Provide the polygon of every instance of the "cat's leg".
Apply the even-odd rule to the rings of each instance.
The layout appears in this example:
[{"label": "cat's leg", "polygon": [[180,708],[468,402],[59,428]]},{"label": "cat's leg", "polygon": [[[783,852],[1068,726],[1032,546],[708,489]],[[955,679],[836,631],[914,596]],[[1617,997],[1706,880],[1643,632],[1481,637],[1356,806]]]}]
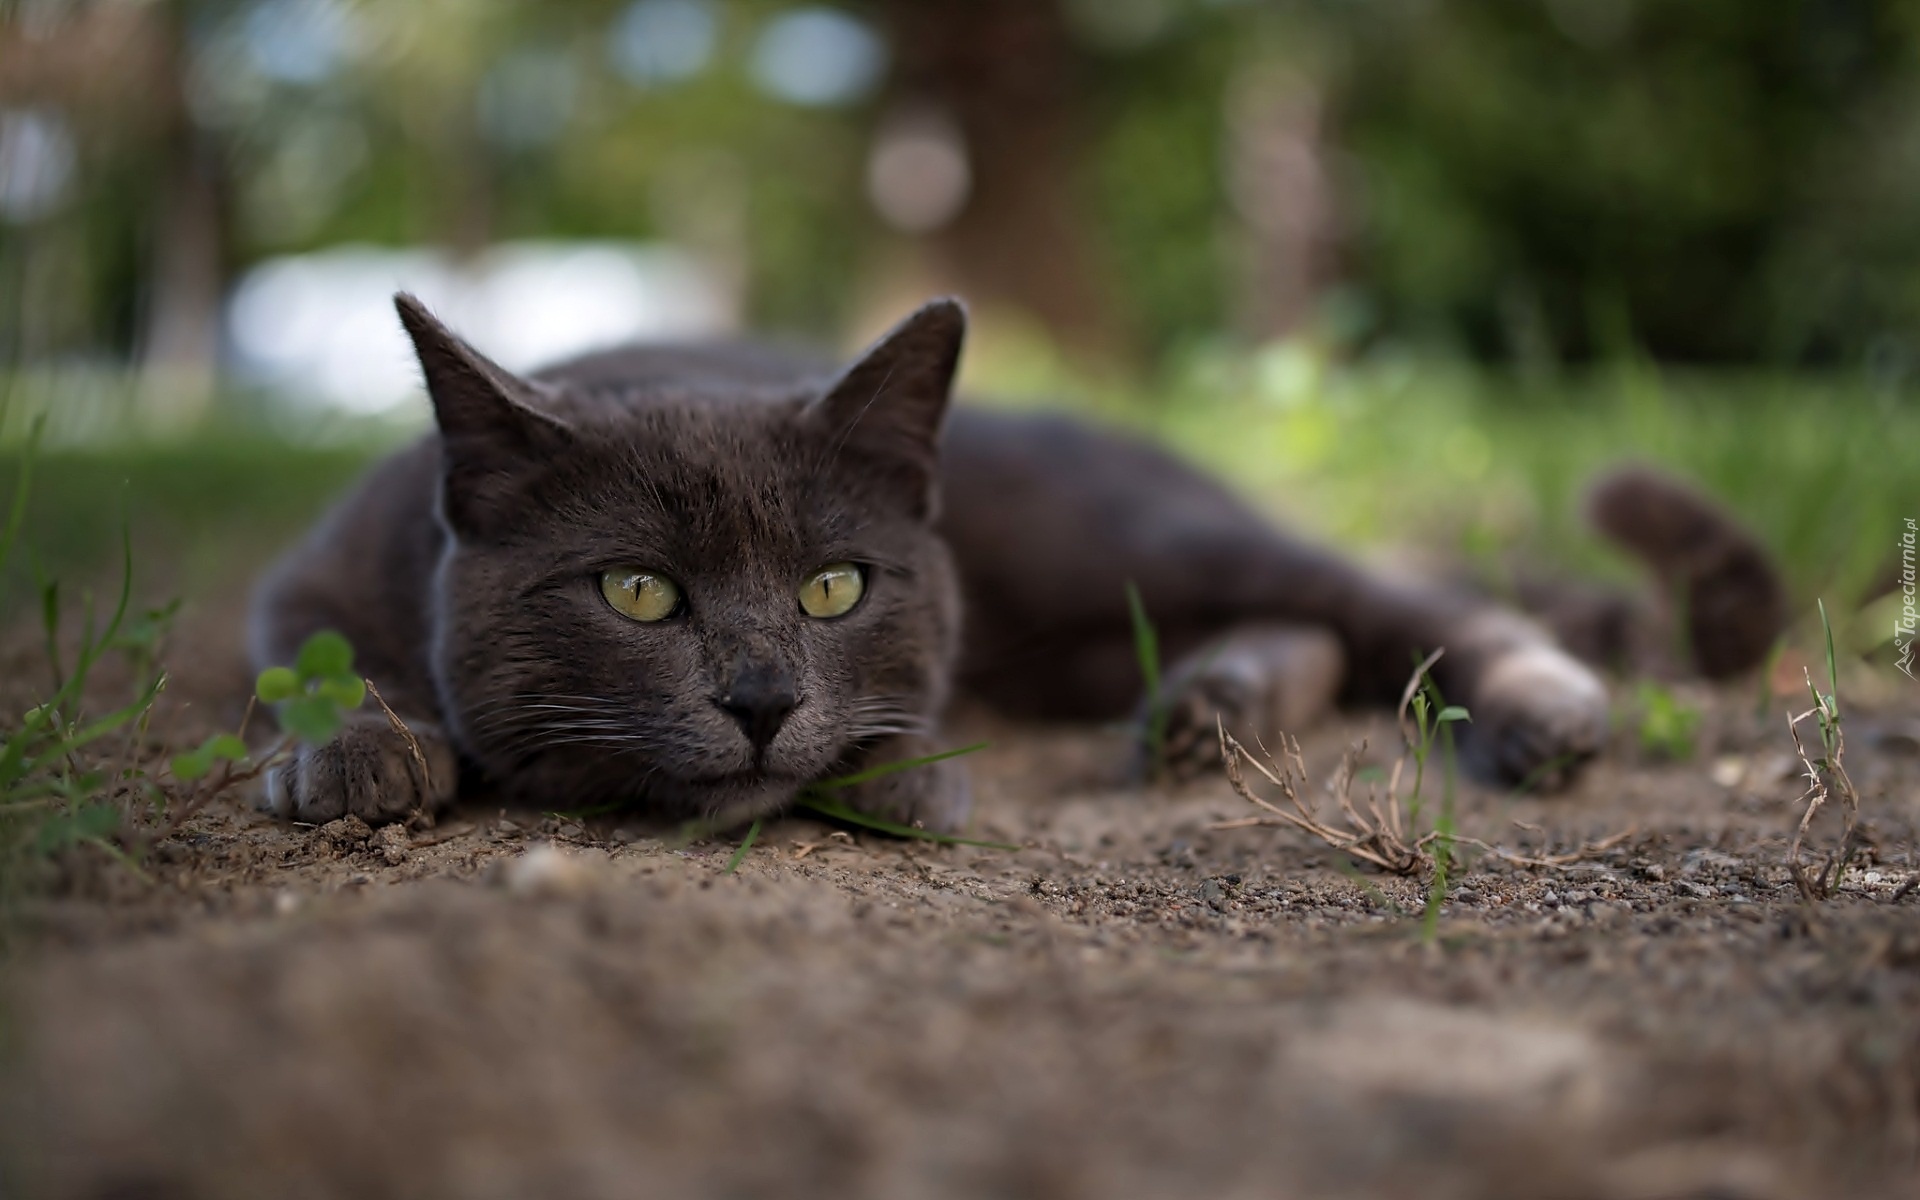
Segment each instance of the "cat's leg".
[{"label": "cat's leg", "polygon": [[1333,708],[1344,682],[1346,663],[1340,640],[1329,630],[1308,626],[1254,622],[1234,627],[1169,666],[1157,695],[1144,697],[1136,722],[1141,729],[1158,733],[1160,766],[1176,775],[1187,776],[1218,762],[1220,727],[1244,740],[1274,743],[1280,733],[1299,733]]},{"label": "cat's leg", "polygon": [[[339,534],[352,528],[361,499],[268,574],[256,595],[251,626],[252,655],[256,668],[293,663],[306,638],[327,628],[343,634],[354,648],[354,670],[369,680],[395,715],[391,719],[371,695],[327,744],[297,746],[290,759],[268,773],[264,797],[267,807],[281,816],[306,822],[323,822],[351,814],[369,822],[385,822],[436,811],[452,801],[457,786],[458,757],[443,725],[425,661],[426,632],[413,605],[391,602],[389,581],[417,575],[415,563],[430,561],[431,546],[372,554],[355,550],[353,539]],[[389,527],[375,512],[367,523]]]},{"label": "cat's leg", "polygon": [[290,760],[268,772],[266,803],[279,816],[317,824],[352,814],[370,823],[388,822],[435,812],[452,800],[457,782],[458,764],[451,744],[438,725],[423,719],[404,721],[404,728],[397,727],[384,713],[360,711],[352,714],[335,737],[321,746],[300,746]]},{"label": "cat's leg", "polygon": [[[1155,546],[1133,560],[1141,577],[1205,582],[1205,587],[1156,586],[1141,589],[1170,665],[1162,686],[1173,769],[1217,758],[1215,714],[1232,729],[1266,733],[1303,728],[1331,692],[1346,703],[1396,705],[1417,664],[1436,649],[1445,651],[1432,673],[1447,702],[1468,706],[1473,717],[1462,748],[1479,773],[1506,782],[1548,788],[1567,780],[1604,744],[1608,697],[1599,677],[1530,621],[1483,599],[1436,586],[1389,581],[1333,554],[1259,529],[1223,564],[1193,557],[1181,544]],[[995,624],[976,622],[966,685],[1003,711],[1061,717],[1098,718],[1150,712],[1123,602],[1111,603],[1104,623],[1090,618],[1080,628],[1024,638]]]},{"label": "cat's leg", "polygon": [[[833,797],[855,810],[890,822],[935,832],[951,833],[962,829],[972,809],[972,790],[964,756],[894,770],[833,792]],[[847,774],[869,771],[891,764],[903,764],[939,753],[946,748],[922,736],[903,736],[886,739],[861,756]]]},{"label": "cat's leg", "polygon": [[1136,593],[1170,660],[1251,622],[1319,627],[1334,633],[1346,661],[1345,701],[1395,705],[1417,662],[1436,649],[1446,650],[1433,674],[1448,701],[1473,710],[1467,740],[1487,772],[1509,781],[1549,781],[1598,749],[1606,731],[1606,693],[1596,674],[1555,646],[1544,630],[1486,601],[1429,584],[1399,583],[1272,526],[1219,485],[1154,448],[1067,421],[992,416],[956,425],[949,452],[947,533],[969,588],[963,679],[994,702],[1025,711],[1091,718],[1126,711],[1141,693],[1140,672],[1106,649],[1114,674],[1055,671],[1085,651],[1129,642],[1129,592]]}]

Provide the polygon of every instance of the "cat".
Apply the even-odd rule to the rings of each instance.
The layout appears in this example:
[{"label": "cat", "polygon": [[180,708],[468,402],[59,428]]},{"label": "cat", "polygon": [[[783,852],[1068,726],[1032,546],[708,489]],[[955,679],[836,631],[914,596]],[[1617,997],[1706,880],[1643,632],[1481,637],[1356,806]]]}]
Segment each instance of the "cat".
[{"label": "cat", "polygon": [[[752,345],[637,346],[591,355],[524,378],[497,366],[404,293],[395,304],[420,361],[438,428],[380,465],[262,580],[251,626],[257,665],[285,663],[315,630],[343,632],[386,707],[355,711],[338,735],[271,772],[266,794],[277,813],[315,823],[346,814],[381,822],[442,808],[467,780],[550,808],[629,804],[662,816],[732,825],[781,810],[809,783],[938,751],[942,711],[957,686],[1012,714],[1107,718],[1147,705],[1164,714],[1164,750],[1176,764],[1217,759],[1216,721],[1263,737],[1301,727],[1334,703],[1395,701],[1418,659],[1443,649],[1432,675],[1447,698],[1471,708],[1465,748],[1484,775],[1509,782],[1562,783],[1603,745],[1609,700],[1601,678],[1529,619],[1467,591],[1389,580],[1275,528],[1219,484],[1152,446],[1070,419],[948,407],[967,320],[957,300],[929,302],[837,374],[798,354]],[[936,830],[959,828],[971,806],[965,763],[952,759],[871,777],[842,797],[872,815]],[[1143,698],[1127,595],[1134,586],[1169,662],[1160,696]]]}]

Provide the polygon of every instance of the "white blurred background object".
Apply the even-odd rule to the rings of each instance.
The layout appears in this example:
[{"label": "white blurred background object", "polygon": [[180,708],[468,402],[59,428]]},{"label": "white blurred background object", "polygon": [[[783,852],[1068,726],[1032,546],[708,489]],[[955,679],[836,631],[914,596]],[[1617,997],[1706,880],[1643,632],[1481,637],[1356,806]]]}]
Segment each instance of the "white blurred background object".
[{"label": "white blurred background object", "polygon": [[226,344],[237,376],[301,401],[362,414],[382,414],[409,400],[419,389],[419,370],[391,303],[395,291],[412,291],[448,325],[506,368],[523,372],[587,351],[627,341],[715,336],[738,329],[738,304],[721,277],[689,253],[669,246],[622,242],[517,242],[500,244],[462,263],[439,251],[350,246],[264,261],[243,275],[226,306]]}]

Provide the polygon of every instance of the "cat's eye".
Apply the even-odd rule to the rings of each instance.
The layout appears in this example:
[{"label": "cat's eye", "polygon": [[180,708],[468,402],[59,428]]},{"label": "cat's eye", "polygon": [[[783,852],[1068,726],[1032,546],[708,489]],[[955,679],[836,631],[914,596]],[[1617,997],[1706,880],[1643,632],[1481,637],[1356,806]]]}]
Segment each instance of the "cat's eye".
[{"label": "cat's eye", "polygon": [[814,618],[831,618],[845,615],[858,604],[864,592],[865,579],[863,569],[856,564],[843,562],[829,565],[814,572],[801,584],[799,600],[802,611]]},{"label": "cat's eye", "polygon": [[615,611],[632,620],[643,622],[656,622],[675,615],[681,605],[681,594],[677,585],[662,575],[633,568],[622,567],[603,571],[600,580],[601,594]]}]

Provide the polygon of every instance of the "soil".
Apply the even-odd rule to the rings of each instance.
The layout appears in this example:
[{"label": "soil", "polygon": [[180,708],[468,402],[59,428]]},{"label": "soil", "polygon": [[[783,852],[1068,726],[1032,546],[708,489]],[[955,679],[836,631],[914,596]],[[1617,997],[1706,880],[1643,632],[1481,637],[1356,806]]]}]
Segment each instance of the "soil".
[{"label": "soil", "polygon": [[[1806,904],[1783,867],[1801,788],[1777,698],[1759,719],[1752,690],[1687,693],[1707,714],[1695,754],[1681,763],[1649,760],[1627,736],[1567,794],[1518,798],[1464,787],[1459,830],[1527,858],[1606,845],[1563,867],[1528,866],[1476,851],[1426,929],[1424,881],[1364,869],[1293,829],[1216,827],[1257,813],[1217,773],[1182,787],[1135,788],[1119,776],[1126,748],[1112,731],[1014,728],[971,714],[962,733],[992,742],[976,759],[977,836],[1019,844],[1017,851],[909,843],[793,817],[770,825],[731,875],[734,836],[686,844],[629,816],[579,819],[472,800],[425,829],[287,825],[223,798],[150,856],[143,876],[84,853],[68,857],[14,917],[0,1129],[7,1194],[25,1197],[571,1197],[780,1196],[1757,1198],[1920,1193],[1920,892],[1909,891],[1920,812],[1920,694],[1885,683],[1848,709],[1849,765],[1865,796],[1862,853],[1832,899]],[[236,721],[247,688],[231,610],[189,618],[160,728],[182,743]],[[1303,753],[1317,784],[1354,739],[1397,745],[1387,717],[1359,714],[1311,732]],[[1809,838],[1831,846],[1836,829],[1823,817]]]}]

